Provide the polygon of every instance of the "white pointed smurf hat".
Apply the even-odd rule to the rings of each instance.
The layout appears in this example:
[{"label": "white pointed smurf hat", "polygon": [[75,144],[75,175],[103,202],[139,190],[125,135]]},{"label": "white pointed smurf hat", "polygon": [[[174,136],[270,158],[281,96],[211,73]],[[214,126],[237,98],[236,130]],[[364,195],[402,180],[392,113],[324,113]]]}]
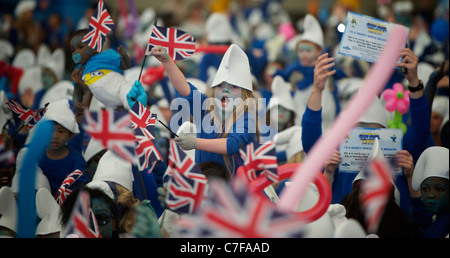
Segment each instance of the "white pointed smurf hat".
[{"label": "white pointed smurf hat", "polygon": [[[119,184],[131,192],[133,189],[133,180],[132,167],[130,163],[125,161],[108,150],[102,157],[99,162],[95,173],[92,181],[107,181]],[[88,186],[91,184],[89,182]]]},{"label": "white pointed smurf hat", "polygon": [[240,47],[233,43],[228,49],[224,55],[221,62],[217,72],[211,85],[211,87],[215,87],[224,82],[243,88],[252,92],[252,80],[250,67],[248,58],[246,54]]},{"label": "white pointed smurf hat", "polygon": [[75,134],[79,134],[79,130],[77,122],[75,118],[75,114],[71,109],[69,103],[67,99],[63,99],[55,101],[49,103],[47,110],[42,119],[49,120],[57,122],[68,130]]},{"label": "white pointed smurf hat", "polygon": [[420,156],[416,164],[413,175],[412,184],[412,188],[415,190],[419,190],[421,185],[424,180],[430,177],[438,177],[440,178],[449,179],[449,149],[442,147],[438,146],[434,146],[426,149]]},{"label": "white pointed smurf hat", "polygon": [[41,220],[36,229],[35,235],[46,235],[55,233],[60,232],[61,228],[60,217],[59,219],[60,213],[60,208],[56,201],[48,190],[44,188],[42,188],[37,191],[35,199],[36,201],[36,208],[38,216]]},{"label": "white pointed smurf hat", "polygon": [[300,38],[300,41],[306,41],[314,43],[323,49],[324,47],[324,38],[322,29],[320,24],[316,18],[312,15],[311,14],[307,14],[304,19],[303,26],[303,33]]},{"label": "white pointed smurf hat", "polygon": [[0,189],[0,227],[3,227],[8,229],[16,233],[17,223],[18,209],[16,201],[14,195],[12,191],[9,187],[5,186],[1,188]]},{"label": "white pointed smurf hat", "polygon": [[[274,77],[271,87],[273,95],[272,96],[270,100],[268,105],[268,109],[270,109],[275,106],[279,105],[285,108],[294,112],[295,112],[295,108],[292,96],[290,92],[291,91],[291,87],[290,83],[286,82],[280,75],[278,75]],[[273,98],[277,98],[278,100],[278,104],[277,102],[272,100]]]}]

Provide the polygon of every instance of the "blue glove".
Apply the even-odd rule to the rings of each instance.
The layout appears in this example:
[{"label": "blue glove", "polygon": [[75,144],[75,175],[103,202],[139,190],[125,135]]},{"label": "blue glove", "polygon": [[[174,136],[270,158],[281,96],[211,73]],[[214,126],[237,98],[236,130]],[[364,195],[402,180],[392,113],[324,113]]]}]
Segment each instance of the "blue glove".
[{"label": "blue glove", "polygon": [[[127,99],[130,109],[132,108],[135,103],[136,99],[138,101],[145,106],[147,105],[147,95],[143,88],[142,84],[138,81],[136,80],[127,95]],[[134,101],[133,99],[134,97]]]}]

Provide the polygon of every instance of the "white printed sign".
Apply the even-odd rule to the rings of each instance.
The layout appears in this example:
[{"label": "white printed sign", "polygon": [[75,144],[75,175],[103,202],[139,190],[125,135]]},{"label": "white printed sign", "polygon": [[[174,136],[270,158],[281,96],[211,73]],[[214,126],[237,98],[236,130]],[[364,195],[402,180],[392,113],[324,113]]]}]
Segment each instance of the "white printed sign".
[{"label": "white printed sign", "polygon": [[[403,133],[401,129],[370,128],[361,128],[357,127],[352,130],[341,144],[339,149],[342,160],[339,166],[339,172],[358,172],[362,170],[372,149],[375,138],[378,138],[379,144],[382,152],[386,160],[392,165],[394,164],[393,157],[397,151],[402,150]],[[403,173],[400,167],[392,166],[395,173]]]},{"label": "white printed sign", "polygon": [[[385,21],[356,13],[348,12],[346,21],[345,30],[342,36],[338,52],[339,54],[367,61],[372,63],[376,62],[386,43],[390,33],[397,24],[390,23]],[[407,41],[407,36],[405,39],[405,46]],[[405,27],[408,33],[409,29]]]}]

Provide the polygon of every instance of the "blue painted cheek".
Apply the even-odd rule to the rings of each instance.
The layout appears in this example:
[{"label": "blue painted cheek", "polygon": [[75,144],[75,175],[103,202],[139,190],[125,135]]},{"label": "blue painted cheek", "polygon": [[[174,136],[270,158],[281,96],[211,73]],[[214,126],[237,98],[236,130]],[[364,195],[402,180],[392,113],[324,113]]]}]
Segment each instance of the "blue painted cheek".
[{"label": "blue painted cheek", "polygon": [[79,53],[75,53],[77,54],[72,55],[72,58],[75,64],[79,64],[81,62],[82,58],[80,54]]}]

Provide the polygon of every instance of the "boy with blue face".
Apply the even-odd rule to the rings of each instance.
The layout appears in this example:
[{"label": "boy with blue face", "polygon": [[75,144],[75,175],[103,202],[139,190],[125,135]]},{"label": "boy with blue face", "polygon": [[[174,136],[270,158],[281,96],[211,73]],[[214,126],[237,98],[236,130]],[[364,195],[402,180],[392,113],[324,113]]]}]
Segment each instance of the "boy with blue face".
[{"label": "boy with blue face", "polygon": [[[442,147],[430,147],[423,152],[416,164],[410,184],[410,190],[413,213],[413,221],[420,229],[422,237],[433,238],[442,238],[448,236],[449,232],[449,149]],[[433,219],[434,214],[435,218]]]}]

